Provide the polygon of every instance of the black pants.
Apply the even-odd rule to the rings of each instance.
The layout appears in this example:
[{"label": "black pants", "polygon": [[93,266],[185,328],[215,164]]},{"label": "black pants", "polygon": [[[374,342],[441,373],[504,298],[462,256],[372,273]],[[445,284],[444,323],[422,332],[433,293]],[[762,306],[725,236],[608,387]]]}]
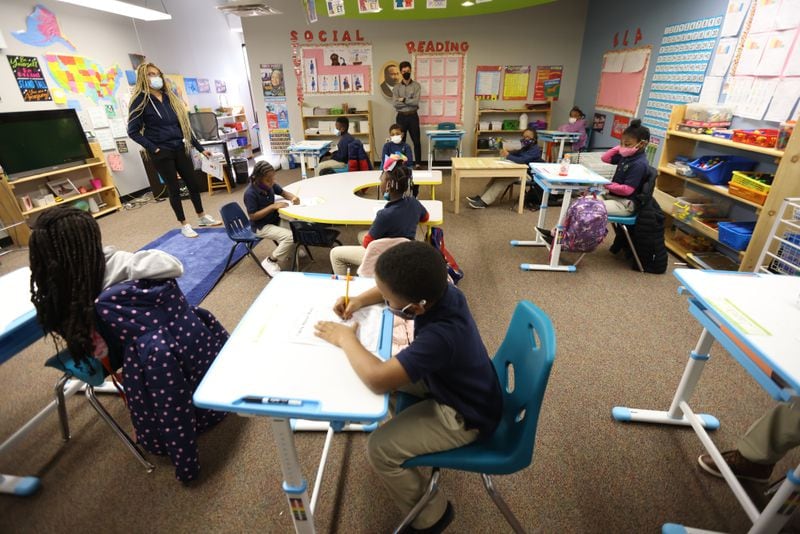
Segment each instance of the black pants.
[{"label": "black pants", "polygon": [[418,164],[422,161],[420,135],[420,128],[419,117],[417,113],[407,114],[397,112],[396,123],[400,125],[403,131],[403,137],[402,142],[405,143],[407,134],[410,134],[413,139],[413,154],[415,162]]},{"label": "black pants", "polygon": [[169,150],[161,148],[157,154],[150,153],[150,157],[158,173],[166,185],[171,206],[179,222],[185,221],[186,219],[182,205],[178,183],[177,174],[181,176],[189,192],[191,201],[197,214],[204,212],[198,187],[195,181],[193,164],[185,150]]}]

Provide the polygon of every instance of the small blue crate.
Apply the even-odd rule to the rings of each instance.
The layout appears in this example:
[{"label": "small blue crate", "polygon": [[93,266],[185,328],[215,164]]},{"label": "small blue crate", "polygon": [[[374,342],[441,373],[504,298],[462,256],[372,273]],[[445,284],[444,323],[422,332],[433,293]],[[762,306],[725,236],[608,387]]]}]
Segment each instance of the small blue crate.
[{"label": "small blue crate", "polygon": [[[702,156],[691,162],[687,165],[698,175],[715,185],[723,185],[728,183],[731,179],[734,170],[745,171],[750,171],[754,169],[758,162],[748,158],[737,156]],[[702,168],[701,165],[711,160],[720,160],[720,162],[710,167]]]},{"label": "small blue crate", "polygon": [[723,244],[737,251],[741,251],[746,249],[752,236],[756,223],[755,221],[752,222],[718,222],[719,241]]}]

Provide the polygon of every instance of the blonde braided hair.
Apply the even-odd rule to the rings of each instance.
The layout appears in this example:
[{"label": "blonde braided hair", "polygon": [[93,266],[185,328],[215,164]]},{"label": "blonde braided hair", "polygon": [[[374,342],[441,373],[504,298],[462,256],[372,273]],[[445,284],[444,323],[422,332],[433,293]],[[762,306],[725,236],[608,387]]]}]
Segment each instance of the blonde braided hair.
[{"label": "blonde braided hair", "polygon": [[167,87],[167,80],[165,80],[161,69],[154,64],[149,62],[140,64],[136,71],[136,80],[133,92],[131,98],[132,103],[139,95],[143,95],[141,102],[134,108],[130,110],[130,117],[141,115],[148,103],[152,100],[152,96],[150,92],[149,79],[147,75],[147,69],[151,67],[158,70],[159,74],[164,82],[164,86],[161,91],[166,95],[169,103],[177,116],[183,135],[184,143],[187,150],[191,148],[192,131],[189,123],[188,112],[182,100]]}]

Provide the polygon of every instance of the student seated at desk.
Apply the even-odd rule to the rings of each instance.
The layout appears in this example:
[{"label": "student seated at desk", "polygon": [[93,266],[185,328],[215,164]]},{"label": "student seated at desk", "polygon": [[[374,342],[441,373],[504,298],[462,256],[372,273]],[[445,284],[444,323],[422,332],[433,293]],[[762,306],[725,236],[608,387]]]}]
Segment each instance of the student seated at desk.
[{"label": "student seated at desk", "polygon": [[417,225],[428,221],[429,214],[423,205],[415,198],[408,194],[411,174],[412,170],[403,164],[402,158],[393,154],[384,163],[384,172],[381,178],[381,191],[385,191],[384,196],[388,201],[384,208],[378,211],[373,222],[368,231],[359,233],[358,240],[363,245],[349,246],[340,246],[332,248],[329,256],[334,274],[345,275],[348,268],[357,269],[362,263],[366,248],[372,240],[384,238],[404,237],[410,240],[415,240]]},{"label": "student seated at desk", "polygon": [[[736,476],[741,479],[759,482],[768,482],[775,464],[790,450],[800,445],[800,402],[780,403],[766,413],[750,427],[745,435],[740,439],[736,449],[722,453],[723,458]],[[697,458],[700,468],[715,476],[722,477],[713,459],[706,453]]]},{"label": "student seated at desk", "polygon": [[[427,243],[411,241],[391,247],[378,258],[375,271],[376,287],[350,299],[339,298],[333,309],[341,318],[349,318],[356,311],[366,306],[384,303],[394,315],[414,320],[415,337],[409,346],[387,361],[378,360],[359,343],[355,328],[332,322],[321,322],[316,325],[317,335],[343,349],[355,372],[372,391],[379,393],[401,390],[417,397],[419,401],[387,421],[371,434],[368,441],[368,459],[403,515],[407,514],[423,495],[427,484],[427,474],[424,470],[402,468],[403,461],[419,455],[456,448],[491,436],[499,423],[502,412],[502,393],[499,381],[463,294],[447,281],[447,268],[440,253]],[[413,522],[410,532],[442,532],[453,519],[453,507],[439,491]]]},{"label": "student seated at desk", "polygon": [[228,338],[228,333],[209,311],[189,305],[174,278],[182,276],[183,267],[179,260],[160,250],[148,250],[131,253],[102,246],[99,226],[90,214],[70,207],[59,206],[48,210],[38,217],[30,237],[31,298],[44,332],[53,338],[58,348],[63,342],[78,367],[88,369],[93,359],[100,360],[109,374],[122,367],[125,395],[138,442],[150,453],[170,456],[178,480],[185,482],[198,478],[199,470],[197,435],[222,420],[226,413],[194,408],[192,394]]},{"label": "student seated at desk", "polygon": [[628,216],[633,214],[636,209],[634,198],[647,177],[649,164],[644,152],[650,140],[650,129],[641,125],[641,120],[636,119],[623,131],[620,144],[607,151],[601,158],[603,162],[618,165],[612,179],[612,183],[606,186],[608,194],[604,195],[604,201],[609,216]]},{"label": "student seated at desk", "polygon": [[349,157],[349,145],[355,139],[349,132],[349,119],[346,117],[338,117],[335,122],[335,127],[339,138],[336,149],[326,156],[320,162],[315,170],[317,176],[333,173],[335,169],[345,168],[347,166]]},{"label": "student seated at desk", "polygon": [[262,160],[256,163],[250,178],[250,185],[244,194],[243,199],[251,224],[252,229],[258,237],[277,241],[277,246],[271,255],[263,261],[262,265],[271,277],[281,271],[279,263],[290,258],[293,244],[292,232],[288,229],[280,226],[279,209],[289,206],[288,202],[275,202],[275,195],[282,195],[286,200],[295,204],[300,204],[300,198],[282,189],[280,185],[275,183],[276,172],[270,163]]},{"label": "student seated at desk", "polygon": [[[536,131],[531,129],[526,129],[521,140],[521,149],[509,151],[504,149],[499,154],[512,162],[526,165],[533,162],[542,162],[542,151],[538,144],[538,137]],[[477,196],[467,198],[470,207],[476,209],[482,209],[492,204],[505,190],[510,184],[519,182],[518,178],[492,178],[489,184],[483,193]]]},{"label": "student seated at desk", "polygon": [[581,135],[580,139],[576,142],[572,143],[572,150],[577,152],[585,148],[587,139],[585,115],[579,107],[575,106],[570,110],[568,123],[559,126],[558,131],[576,133],[580,133]]}]

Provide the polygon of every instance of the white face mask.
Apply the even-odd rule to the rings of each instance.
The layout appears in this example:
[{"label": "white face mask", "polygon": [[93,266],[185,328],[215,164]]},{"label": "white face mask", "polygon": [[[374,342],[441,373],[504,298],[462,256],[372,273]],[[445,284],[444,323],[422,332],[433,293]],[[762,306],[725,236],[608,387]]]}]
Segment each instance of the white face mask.
[{"label": "white face mask", "polygon": [[163,88],[163,79],[159,76],[152,76],[154,77],[149,77],[149,84],[152,89],[159,90]]},{"label": "white face mask", "polygon": [[402,136],[400,135],[395,135],[390,137],[390,141],[393,143],[397,144],[401,143],[402,139]]},{"label": "white face mask", "polygon": [[568,120],[569,123],[572,124],[576,123],[578,119],[574,117],[570,117]]}]

